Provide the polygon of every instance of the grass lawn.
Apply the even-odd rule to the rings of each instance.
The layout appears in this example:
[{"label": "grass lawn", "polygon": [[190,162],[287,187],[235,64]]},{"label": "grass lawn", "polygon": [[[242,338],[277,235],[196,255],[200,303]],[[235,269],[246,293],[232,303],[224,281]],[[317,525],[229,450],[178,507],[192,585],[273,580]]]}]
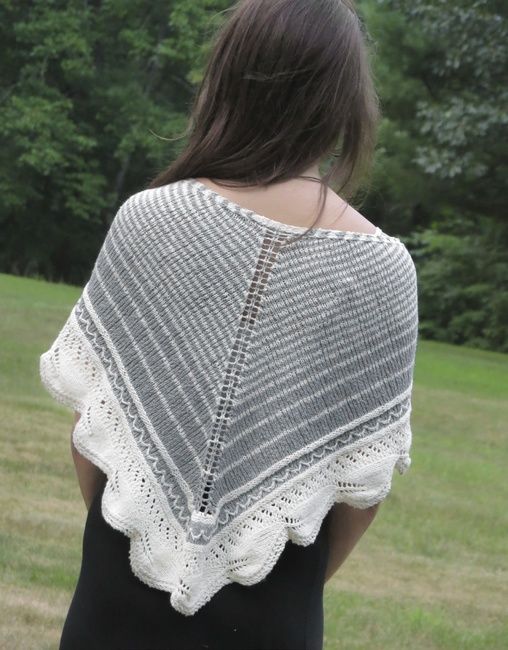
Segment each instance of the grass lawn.
[{"label": "grass lawn", "polygon": [[[508,649],[508,482],[505,475],[508,464],[508,356],[420,340],[416,367],[412,417],[413,429],[412,466],[404,476],[394,475],[392,491],[372,524],[344,566],[325,587],[325,650],[376,649]],[[86,514],[70,453],[71,411],[55,403],[39,382],[38,356],[49,347],[80,293],[80,288],[0,274],[0,406],[1,412],[0,467],[0,649],[55,649],[80,568],[82,535]]]}]

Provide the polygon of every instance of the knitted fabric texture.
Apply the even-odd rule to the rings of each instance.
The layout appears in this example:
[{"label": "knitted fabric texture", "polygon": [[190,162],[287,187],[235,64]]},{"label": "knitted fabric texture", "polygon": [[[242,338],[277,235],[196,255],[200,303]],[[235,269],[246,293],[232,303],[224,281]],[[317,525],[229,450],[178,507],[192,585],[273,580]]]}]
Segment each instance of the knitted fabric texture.
[{"label": "knitted fabric texture", "polygon": [[336,501],[362,509],[382,501],[390,491],[394,468],[403,474],[409,466],[411,396],[418,329],[417,279],[414,263],[404,243],[380,230],[370,234],[316,228],[299,241],[283,247],[284,242],[305,229],[272,220],[242,207],[192,178],[135,193],[121,205],[110,227],[86,285],[51,347],[40,357],[41,380],[56,400],[82,414],[72,433],[75,447],[108,475],[101,505],[105,520],[130,538],[130,564],[135,575],[149,585],[167,592],[170,605],[185,615],[193,615],[224,585],[234,581],[247,586],[261,581],[276,563],[288,540],[307,546],[315,540],[323,519]]}]

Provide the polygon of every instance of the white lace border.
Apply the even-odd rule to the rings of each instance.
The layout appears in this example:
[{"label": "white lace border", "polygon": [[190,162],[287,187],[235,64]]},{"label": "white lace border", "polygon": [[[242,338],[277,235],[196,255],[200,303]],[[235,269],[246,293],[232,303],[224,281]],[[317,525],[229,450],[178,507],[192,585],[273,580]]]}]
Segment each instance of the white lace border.
[{"label": "white lace border", "polygon": [[223,586],[234,581],[244,585],[254,584],[266,577],[276,563],[288,540],[306,546],[314,542],[326,515],[335,502],[344,502],[356,508],[367,508],[383,500],[390,492],[394,468],[402,475],[410,466],[411,429],[409,408],[399,420],[389,423],[374,434],[326,456],[296,476],[276,487],[230,522],[205,545],[192,544],[187,539],[187,533],[171,511],[162,486],[154,475],[131,431],[125,414],[112,390],[102,363],[79,326],[73,309],[66,323],[48,351],[40,356],[40,374],[42,382],[56,401],[82,414],[72,433],[75,448],[106,474],[107,480],[101,503],[102,514],[109,524],[130,538],[130,565],[135,575],[146,584],[169,593],[171,605],[183,615],[193,615]]}]

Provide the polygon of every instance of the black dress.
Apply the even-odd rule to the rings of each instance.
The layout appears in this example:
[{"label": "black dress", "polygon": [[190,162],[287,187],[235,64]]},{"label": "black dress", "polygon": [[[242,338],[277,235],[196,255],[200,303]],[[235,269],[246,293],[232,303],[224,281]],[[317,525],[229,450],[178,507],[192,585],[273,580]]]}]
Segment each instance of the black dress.
[{"label": "black dress", "polygon": [[193,616],[185,616],[171,607],[168,593],[148,586],[134,575],[129,564],[129,538],[111,527],[103,518],[100,507],[101,489],[95,497],[88,512],[83,537],[82,564],[75,592],[63,628],[58,650],[323,650],[323,588],[328,555],[327,530],[330,514],[325,519],[314,543],[306,548],[288,541],[277,563],[263,581],[251,586],[229,583],[220,590]]}]

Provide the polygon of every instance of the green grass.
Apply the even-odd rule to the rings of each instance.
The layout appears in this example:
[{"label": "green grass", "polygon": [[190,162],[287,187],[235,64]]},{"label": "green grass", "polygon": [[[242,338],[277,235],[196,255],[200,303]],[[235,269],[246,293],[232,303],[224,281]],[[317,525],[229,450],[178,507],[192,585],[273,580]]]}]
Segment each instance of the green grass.
[{"label": "green grass", "polygon": [[[508,535],[507,429],[508,413],[508,356],[420,340],[416,366],[412,416],[413,432],[412,465],[406,475],[394,474],[392,491],[372,524],[343,567],[325,586],[325,650],[427,649],[494,650],[508,647],[508,561],[506,552]],[[68,445],[73,413],[55,403],[39,382],[39,355],[49,347],[82,289],[0,274],[0,406],[1,412],[0,477],[0,648],[55,649],[79,573],[83,527],[86,517]]]}]

